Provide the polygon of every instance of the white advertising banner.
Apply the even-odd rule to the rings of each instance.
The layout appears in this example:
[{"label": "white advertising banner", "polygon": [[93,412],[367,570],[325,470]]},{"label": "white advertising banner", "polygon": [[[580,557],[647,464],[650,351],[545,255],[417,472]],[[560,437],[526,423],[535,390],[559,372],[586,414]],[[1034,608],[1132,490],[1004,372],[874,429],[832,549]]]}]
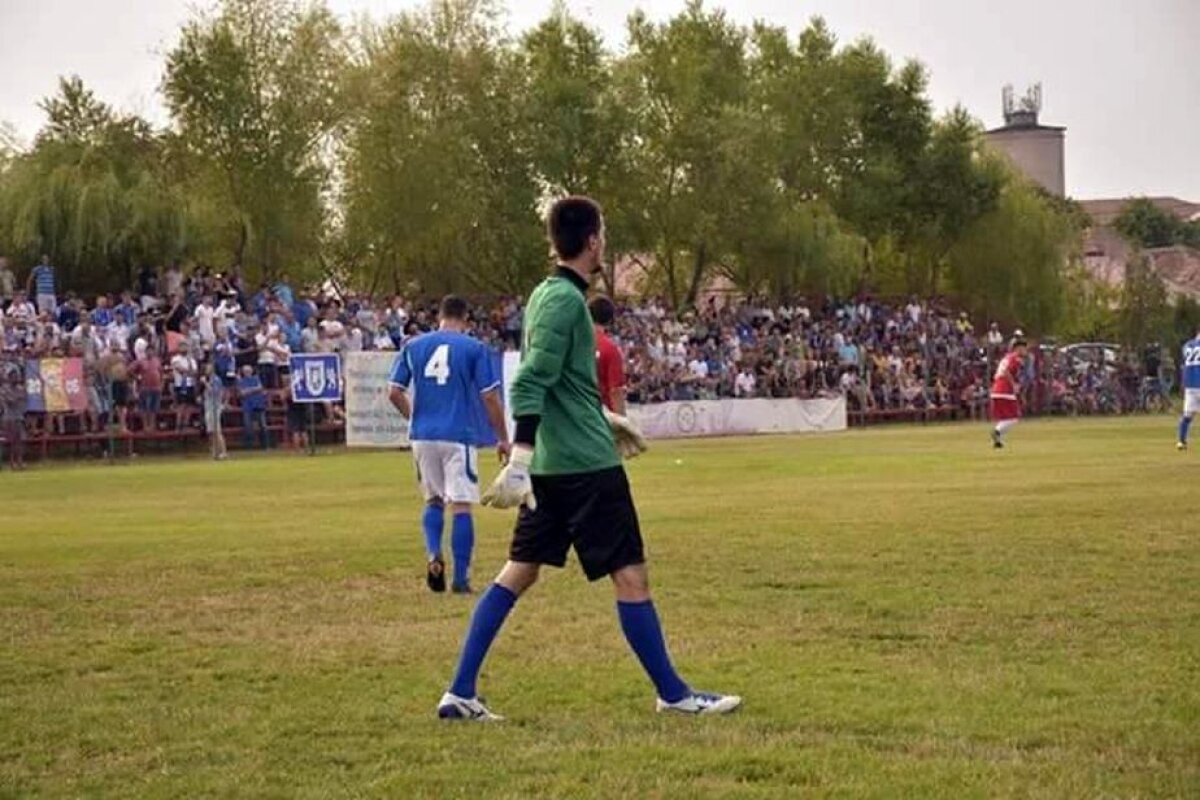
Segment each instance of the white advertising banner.
[{"label": "white advertising banner", "polygon": [[649,439],[692,438],[715,436],[841,431],[847,428],[846,404],[844,398],[824,399],[730,399],[665,403],[629,407],[629,416]]},{"label": "white advertising banner", "polygon": [[351,352],[345,355],[346,444],[350,447],[400,448],[408,446],[408,423],[390,403],[388,384],[396,352]]}]

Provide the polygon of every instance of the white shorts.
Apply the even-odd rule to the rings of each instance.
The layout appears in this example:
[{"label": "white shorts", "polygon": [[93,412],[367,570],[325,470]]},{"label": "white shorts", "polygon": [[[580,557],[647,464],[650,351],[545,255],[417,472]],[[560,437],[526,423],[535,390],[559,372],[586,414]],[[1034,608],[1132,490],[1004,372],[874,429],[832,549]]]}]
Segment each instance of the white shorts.
[{"label": "white shorts", "polygon": [[1184,414],[1189,414],[1191,415],[1200,414],[1200,389],[1185,389],[1184,398]]},{"label": "white shorts", "polygon": [[448,503],[465,503],[478,504],[480,497],[477,454],[476,448],[460,443],[437,441],[414,441],[412,445],[412,453],[417,472],[417,476],[426,500],[439,499]]}]

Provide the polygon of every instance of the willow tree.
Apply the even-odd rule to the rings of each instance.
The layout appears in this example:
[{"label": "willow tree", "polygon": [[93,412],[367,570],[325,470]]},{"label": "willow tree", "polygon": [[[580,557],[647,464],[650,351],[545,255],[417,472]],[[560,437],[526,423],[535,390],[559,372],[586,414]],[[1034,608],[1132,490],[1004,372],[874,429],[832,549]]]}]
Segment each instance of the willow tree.
[{"label": "willow tree", "polygon": [[180,189],[170,178],[167,140],[139,117],[120,114],[96,98],[77,76],[60,80],[59,93],[40,103],[48,119],[29,151],[10,156],[0,179],[0,240],[18,259],[31,264],[42,252],[49,255],[59,268],[64,286],[86,290],[116,290],[130,285],[135,267],[145,263],[157,263],[180,256],[188,247],[190,230]]}]

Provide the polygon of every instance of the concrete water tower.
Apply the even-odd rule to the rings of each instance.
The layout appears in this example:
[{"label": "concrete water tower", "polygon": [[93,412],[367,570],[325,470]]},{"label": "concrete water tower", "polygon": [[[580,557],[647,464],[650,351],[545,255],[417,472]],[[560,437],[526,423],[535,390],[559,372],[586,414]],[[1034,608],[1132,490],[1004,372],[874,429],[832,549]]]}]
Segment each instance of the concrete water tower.
[{"label": "concrete water tower", "polygon": [[1003,87],[1002,97],[1005,126],[986,132],[985,139],[992,148],[1005,154],[1021,172],[1053,194],[1063,197],[1065,193],[1065,179],[1064,158],[1066,128],[1039,124],[1039,117],[1042,107],[1042,88],[1040,83],[1030,88],[1022,99],[1015,98],[1012,85]]}]

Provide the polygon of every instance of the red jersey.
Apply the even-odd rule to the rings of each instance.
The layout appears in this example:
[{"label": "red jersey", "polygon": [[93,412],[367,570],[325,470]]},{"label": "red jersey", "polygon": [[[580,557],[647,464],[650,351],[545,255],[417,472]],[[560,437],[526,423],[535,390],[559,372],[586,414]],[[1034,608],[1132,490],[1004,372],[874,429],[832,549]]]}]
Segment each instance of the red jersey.
[{"label": "red jersey", "polygon": [[1017,399],[1016,378],[1022,373],[1023,359],[1016,352],[1010,352],[1002,359],[995,375],[991,391],[992,398],[1011,399]]},{"label": "red jersey", "polygon": [[613,394],[615,390],[624,389],[626,385],[625,373],[622,354],[620,350],[600,327],[595,328],[597,350],[596,354],[598,387],[603,405],[611,411],[614,410],[613,403]]}]

